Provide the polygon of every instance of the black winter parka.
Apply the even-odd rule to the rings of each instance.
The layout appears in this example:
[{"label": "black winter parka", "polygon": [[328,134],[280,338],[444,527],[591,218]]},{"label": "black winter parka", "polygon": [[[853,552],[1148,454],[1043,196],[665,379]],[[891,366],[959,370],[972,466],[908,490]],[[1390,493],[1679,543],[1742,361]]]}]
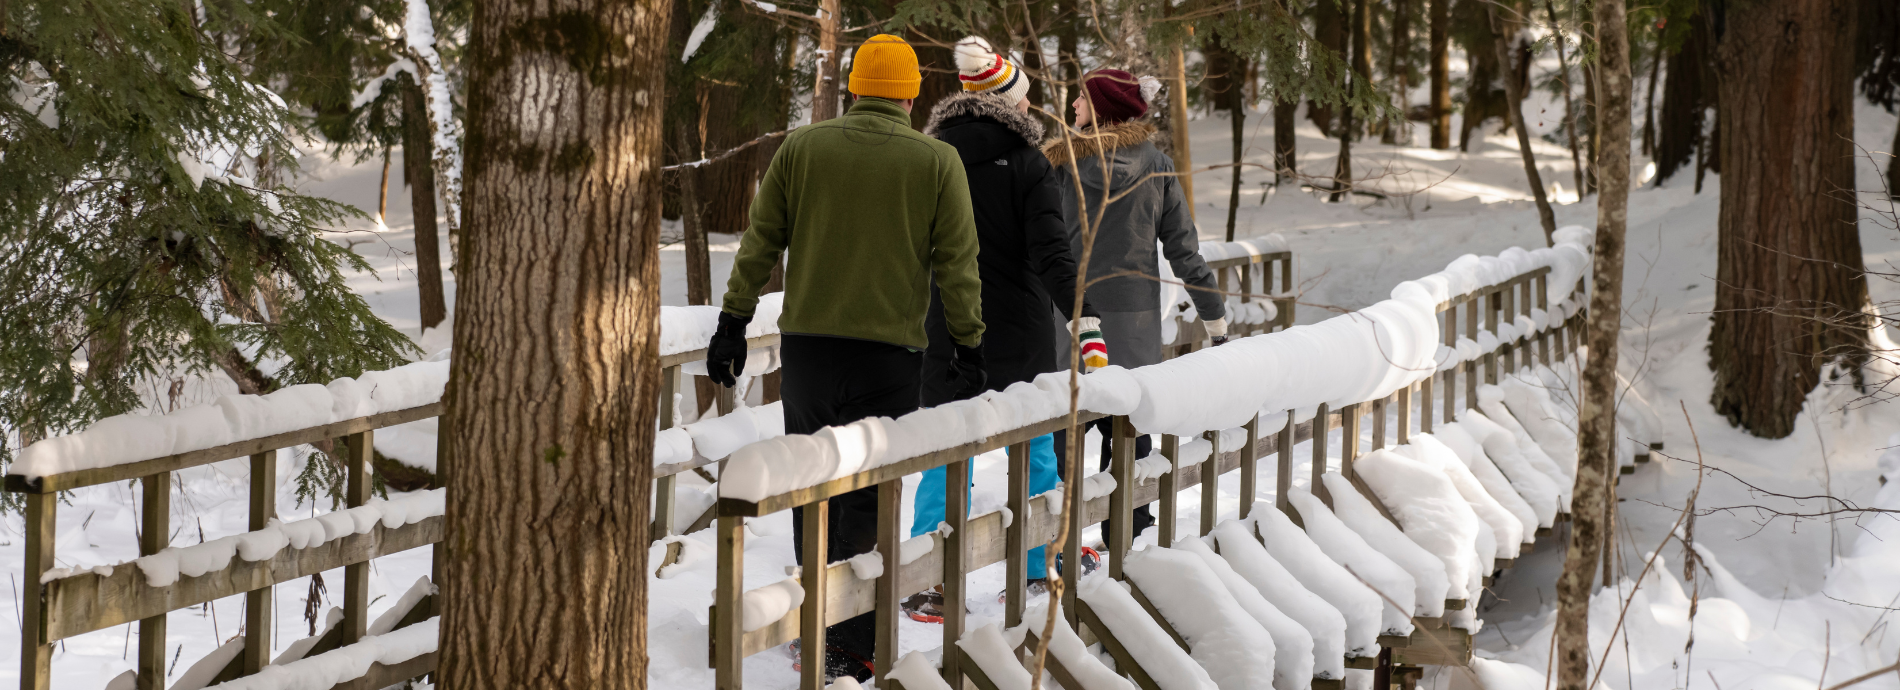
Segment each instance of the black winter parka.
[{"label": "black winter parka", "polygon": [[[1077,261],[1073,255],[1056,173],[1038,146],[1044,130],[1034,115],[1022,113],[992,95],[961,93],[942,100],[933,110],[924,132],[957,148],[967,175],[979,242],[978,262],[985,329],[983,348],[989,388],[997,390],[1057,369],[1054,310],[1072,319]],[[949,402],[958,384],[946,380],[953,349],[942,313],[942,304],[934,292],[926,327],[930,340],[925,367],[923,404],[927,406]],[[1083,316],[1099,316],[1091,305],[1084,303]]]}]

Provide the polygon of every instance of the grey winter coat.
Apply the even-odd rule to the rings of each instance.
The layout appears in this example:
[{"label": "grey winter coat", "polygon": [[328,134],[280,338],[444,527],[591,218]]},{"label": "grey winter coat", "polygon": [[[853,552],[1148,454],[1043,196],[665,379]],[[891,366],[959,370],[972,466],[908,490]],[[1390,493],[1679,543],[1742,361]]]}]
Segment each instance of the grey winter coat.
[{"label": "grey winter coat", "polygon": [[[1149,174],[1174,172],[1172,161],[1150,142],[1156,128],[1138,119],[1072,134],[1067,142],[1058,137],[1045,144],[1044,153],[1055,166],[1063,198],[1065,217],[1078,261],[1083,256],[1081,214],[1084,210],[1078,202],[1073,174],[1080,178],[1090,219],[1100,218],[1087,270],[1087,300],[1101,312],[1111,363],[1133,368],[1161,361],[1160,298],[1159,259],[1166,256],[1176,277],[1189,286],[1188,293],[1202,320],[1224,319],[1224,298],[1218,294],[1215,277],[1199,254],[1199,238],[1177,178]],[[1122,195],[1103,209],[1104,163],[1109,164],[1109,196]],[[1124,272],[1139,273],[1093,282],[1099,277]]]}]

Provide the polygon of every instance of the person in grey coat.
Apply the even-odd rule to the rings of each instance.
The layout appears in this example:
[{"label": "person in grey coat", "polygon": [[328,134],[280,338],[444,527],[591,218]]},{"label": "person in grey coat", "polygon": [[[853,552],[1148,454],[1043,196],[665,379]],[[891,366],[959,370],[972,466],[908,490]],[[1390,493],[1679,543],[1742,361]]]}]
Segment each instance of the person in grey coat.
[{"label": "person in grey coat", "polygon": [[[1169,157],[1161,153],[1151,141],[1157,128],[1142,119],[1159,82],[1106,68],[1085,76],[1082,95],[1074,102],[1077,130],[1065,140],[1060,134],[1044,145],[1044,153],[1056,167],[1066,221],[1077,259],[1088,256],[1086,299],[1100,312],[1103,335],[1118,364],[1130,368],[1158,363],[1162,360],[1160,259],[1164,257],[1186,290],[1215,345],[1226,341],[1225,299],[1217,290],[1215,277],[1199,254],[1199,237],[1188,206]],[[1110,430],[1106,418],[1090,425],[1103,434],[1102,469],[1106,471],[1110,457],[1107,442]],[[1135,514],[1134,534],[1139,534],[1154,522],[1145,506]],[[1084,253],[1083,214],[1095,225],[1092,251]],[[1152,446],[1146,435],[1138,438],[1135,458],[1146,457]],[[1057,435],[1057,457],[1066,466],[1066,439]],[[1066,346],[1057,356],[1066,362]],[[1077,179],[1083,192],[1077,196]]]}]

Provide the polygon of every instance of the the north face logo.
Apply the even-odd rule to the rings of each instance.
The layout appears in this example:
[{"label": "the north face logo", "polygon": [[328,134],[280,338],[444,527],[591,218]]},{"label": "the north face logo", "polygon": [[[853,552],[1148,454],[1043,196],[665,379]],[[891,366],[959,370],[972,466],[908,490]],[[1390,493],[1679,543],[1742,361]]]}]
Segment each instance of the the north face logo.
[{"label": "the north face logo", "polygon": [[994,164],[1005,166],[1009,165],[1008,164],[1006,159],[998,159]]}]

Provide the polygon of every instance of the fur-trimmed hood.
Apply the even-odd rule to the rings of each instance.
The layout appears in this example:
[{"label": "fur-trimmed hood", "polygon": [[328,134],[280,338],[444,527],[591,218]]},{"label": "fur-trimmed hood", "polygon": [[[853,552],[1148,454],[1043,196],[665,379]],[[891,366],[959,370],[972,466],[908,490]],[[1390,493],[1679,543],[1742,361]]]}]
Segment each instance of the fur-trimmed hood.
[{"label": "fur-trimmed hood", "polygon": [[972,93],[958,93],[943,99],[933,108],[929,119],[922,133],[927,136],[938,137],[943,123],[952,118],[967,115],[991,119],[1023,138],[1026,143],[1033,146],[1042,139],[1044,128],[1033,116],[1018,111],[995,96]]},{"label": "fur-trimmed hood", "polygon": [[1072,162],[1078,157],[1084,158],[1097,156],[1105,152],[1138,145],[1151,139],[1157,131],[1157,127],[1145,120],[1130,120],[1102,127],[1088,126],[1079,133],[1072,132],[1067,141],[1060,137],[1052,139],[1043,146],[1043,152],[1054,165],[1061,166]]}]

